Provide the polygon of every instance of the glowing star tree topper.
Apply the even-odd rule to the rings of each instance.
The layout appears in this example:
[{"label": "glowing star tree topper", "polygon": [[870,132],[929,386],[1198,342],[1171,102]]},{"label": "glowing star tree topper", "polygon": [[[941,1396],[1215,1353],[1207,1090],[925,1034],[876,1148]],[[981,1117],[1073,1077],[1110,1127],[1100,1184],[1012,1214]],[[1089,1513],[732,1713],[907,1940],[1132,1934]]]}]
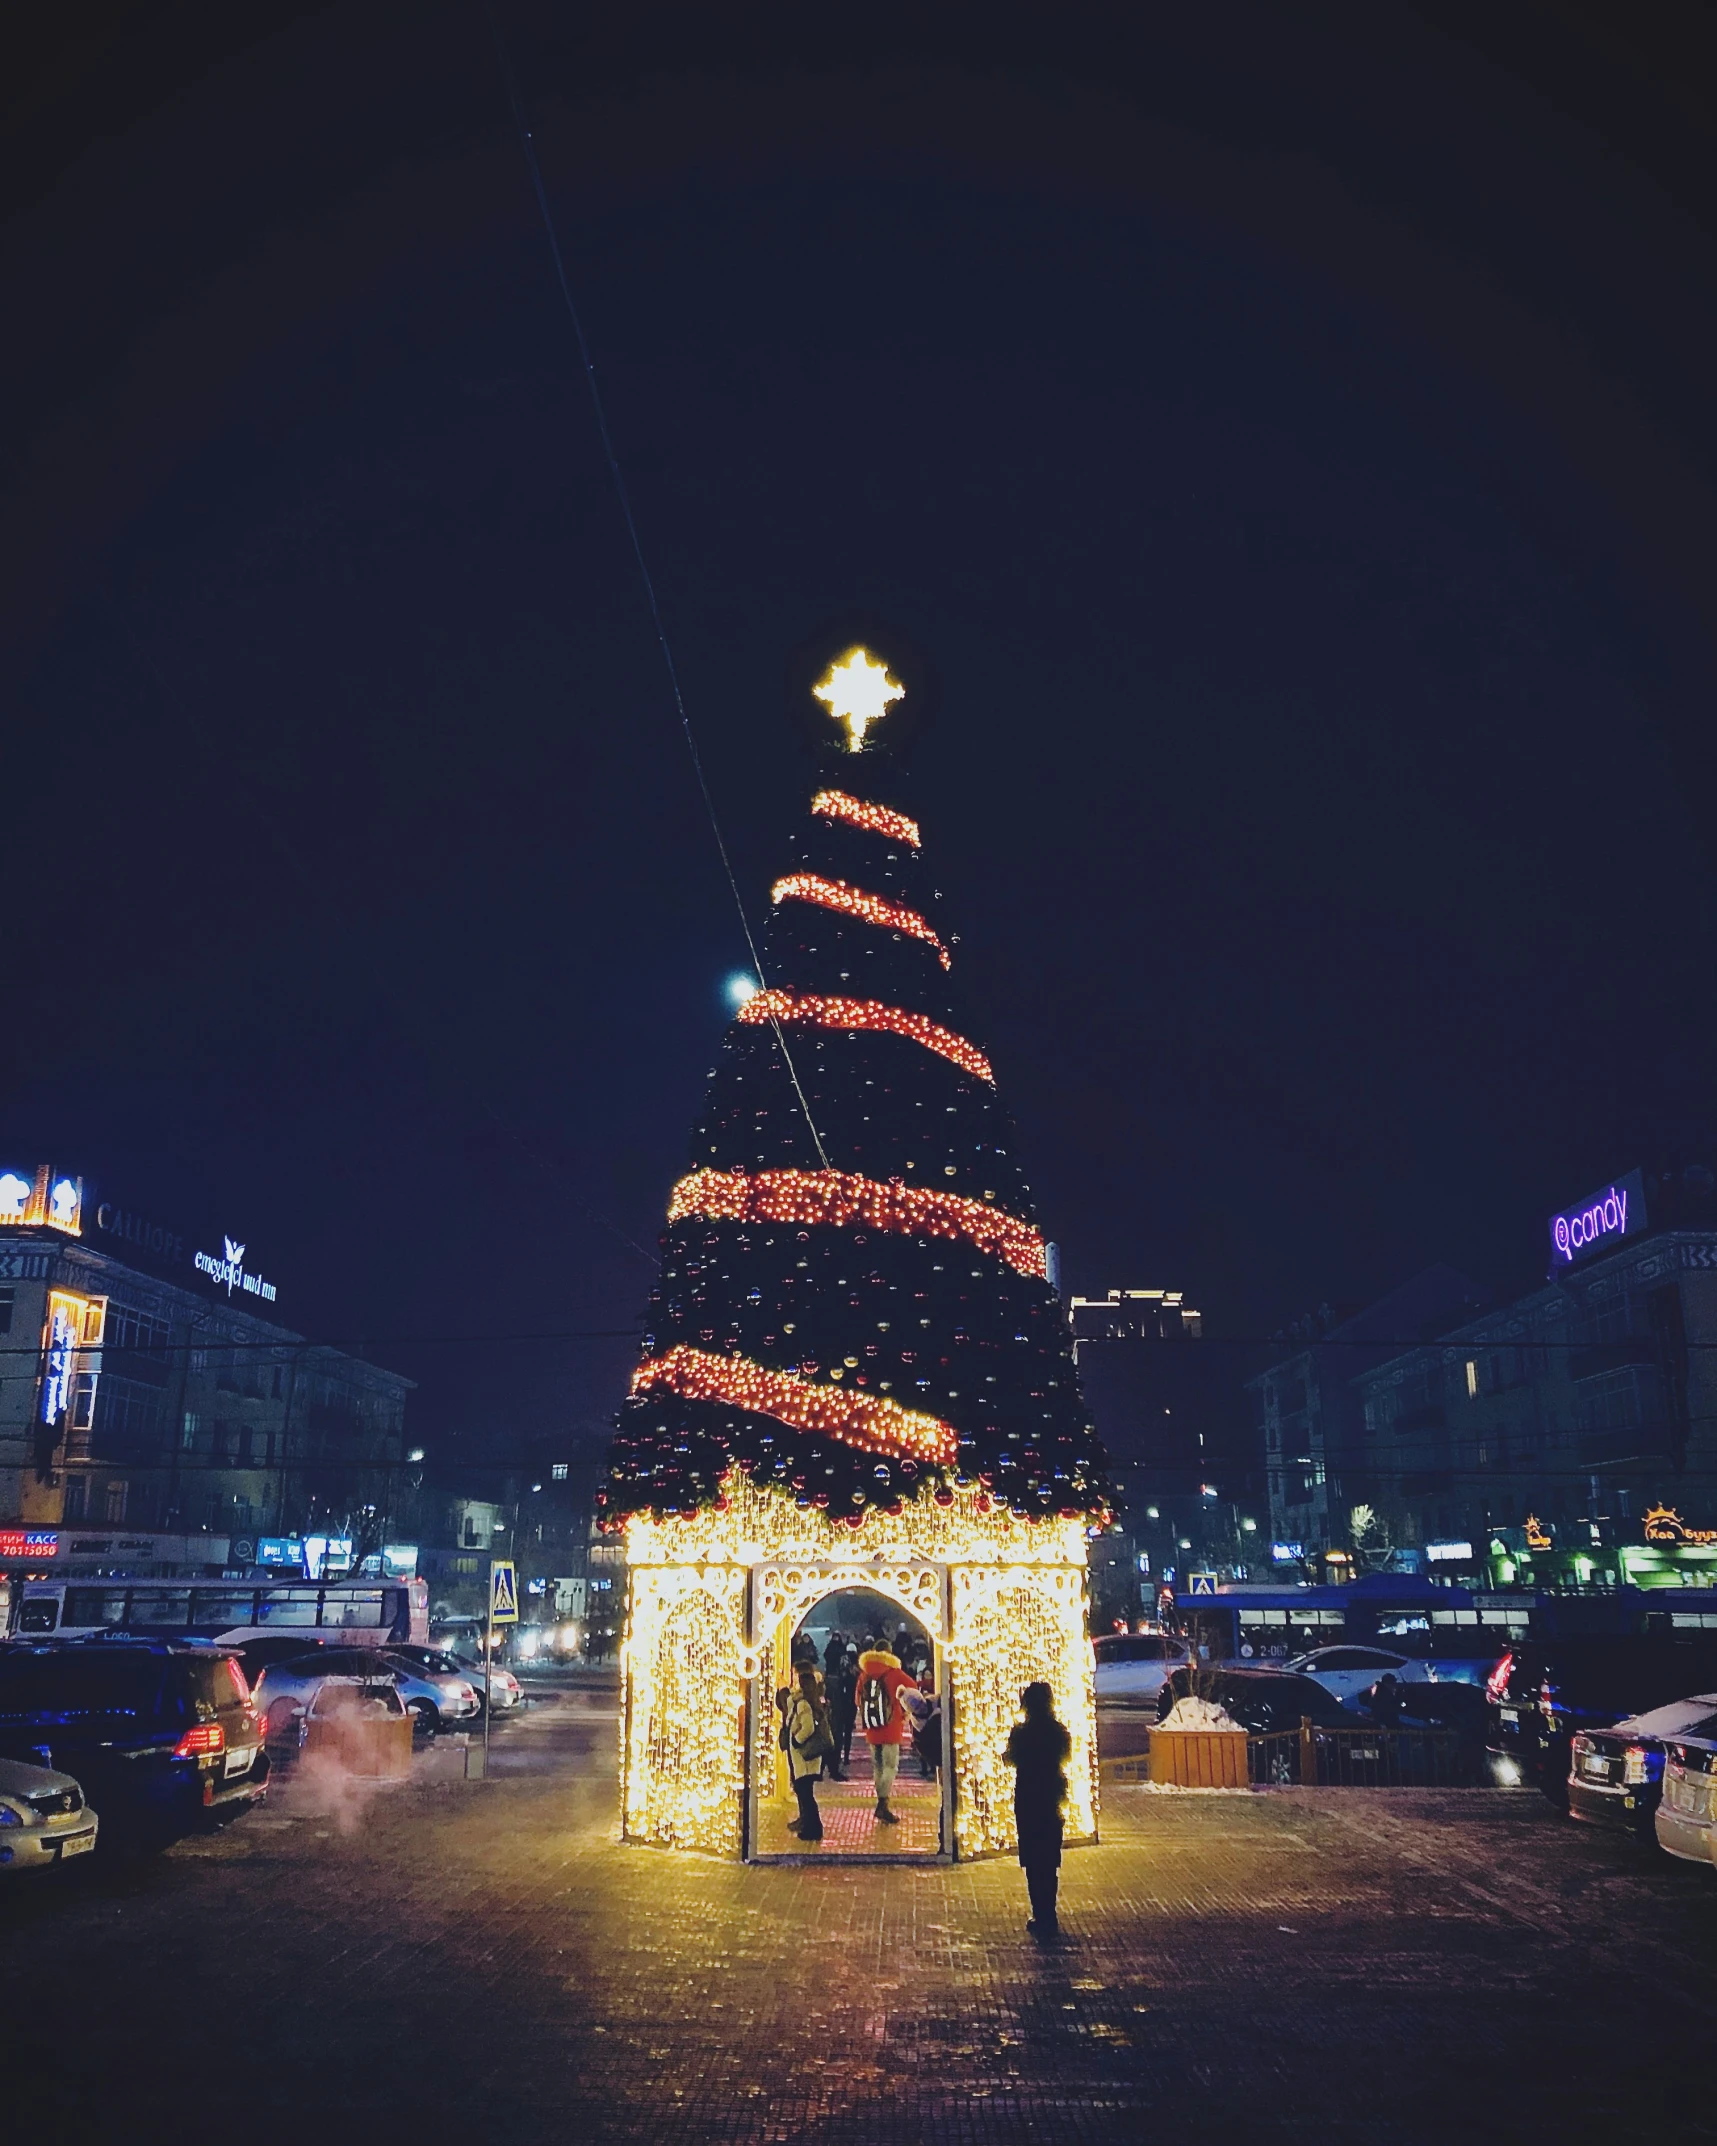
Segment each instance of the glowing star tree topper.
[{"label": "glowing star tree topper", "polygon": [[865,648],[856,645],[832,663],[822,679],[812,688],[813,694],[827,705],[830,715],[847,726],[850,751],[861,751],[867,726],[885,714],[890,703],[904,696],[905,688],[890,676],[886,663],[875,660]]}]

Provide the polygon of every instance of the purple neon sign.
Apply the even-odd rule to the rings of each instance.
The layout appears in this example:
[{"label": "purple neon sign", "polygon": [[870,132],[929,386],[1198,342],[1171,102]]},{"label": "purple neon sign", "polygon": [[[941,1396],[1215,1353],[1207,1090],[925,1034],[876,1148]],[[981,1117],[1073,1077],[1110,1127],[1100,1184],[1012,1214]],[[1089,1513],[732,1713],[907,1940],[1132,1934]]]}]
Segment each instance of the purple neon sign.
[{"label": "purple neon sign", "polygon": [[1642,1173],[1637,1169],[1582,1202],[1551,1217],[1549,1227],[1552,1246],[1552,1271],[1576,1264],[1644,1230],[1648,1224]]}]

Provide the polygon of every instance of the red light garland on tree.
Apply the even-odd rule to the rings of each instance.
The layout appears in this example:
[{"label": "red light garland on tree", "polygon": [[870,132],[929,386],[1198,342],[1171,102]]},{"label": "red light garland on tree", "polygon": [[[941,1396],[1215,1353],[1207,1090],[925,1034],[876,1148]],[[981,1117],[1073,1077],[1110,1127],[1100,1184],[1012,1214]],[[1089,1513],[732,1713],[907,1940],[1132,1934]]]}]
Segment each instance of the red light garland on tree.
[{"label": "red light garland on tree", "polygon": [[775,882],[770,894],[775,904],[793,898],[857,918],[879,927],[903,932],[933,947],[945,971],[951,967],[951,957],[931,925],[918,913],[873,894],[811,873],[794,873]]},{"label": "red light garland on tree", "polygon": [[1043,1280],[1047,1270],[1043,1238],[1033,1226],[1006,1212],[959,1195],[832,1170],[815,1172],[782,1169],[754,1172],[699,1169],[678,1181],[666,1209],[670,1226],[689,1215],[709,1220],[844,1226],[855,1223],[888,1232],[963,1240],[1012,1266],[1017,1271]]},{"label": "red light garland on tree", "polygon": [[813,815],[839,820],[866,831],[879,833],[889,839],[898,840],[916,849],[922,845],[918,824],[905,816],[839,791],[825,790],[815,795],[810,808]]},{"label": "red light garland on tree", "polygon": [[967,1073],[992,1085],[995,1079],[988,1059],[970,1042],[924,1016],[875,1001],[796,993],[773,988],[755,993],[738,1011],[737,1020],[744,1024],[799,1023],[844,1031],[882,1031],[901,1035],[944,1057]]},{"label": "red light garland on tree", "polygon": [[659,1357],[647,1358],[634,1374],[630,1390],[635,1396],[663,1386],[686,1400],[723,1403],[747,1412],[768,1416],[794,1429],[825,1436],[879,1455],[951,1466],[957,1454],[956,1431],[941,1419],[903,1407],[889,1398],[818,1385],[789,1372],[772,1370],[747,1358],[719,1356],[678,1343]]}]

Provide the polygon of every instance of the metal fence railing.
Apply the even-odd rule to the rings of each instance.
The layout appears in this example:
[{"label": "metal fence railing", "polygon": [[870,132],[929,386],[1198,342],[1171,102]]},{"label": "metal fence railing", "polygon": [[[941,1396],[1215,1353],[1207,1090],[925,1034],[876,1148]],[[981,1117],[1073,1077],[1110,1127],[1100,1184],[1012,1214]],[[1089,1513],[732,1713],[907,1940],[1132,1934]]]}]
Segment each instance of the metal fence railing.
[{"label": "metal fence railing", "polygon": [[1383,1730],[1305,1724],[1300,1737],[1312,1744],[1312,1771],[1318,1786],[1371,1787],[1468,1785],[1479,1778],[1480,1753],[1470,1748],[1468,1740],[1449,1730],[1398,1726]]}]

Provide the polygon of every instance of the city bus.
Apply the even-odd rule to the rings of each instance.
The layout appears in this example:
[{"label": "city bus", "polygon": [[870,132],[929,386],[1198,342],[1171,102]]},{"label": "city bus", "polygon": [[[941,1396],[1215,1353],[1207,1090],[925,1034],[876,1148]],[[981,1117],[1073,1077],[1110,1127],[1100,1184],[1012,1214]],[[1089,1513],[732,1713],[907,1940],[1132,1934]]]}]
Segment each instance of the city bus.
[{"label": "city bus", "polygon": [[1382,1647],[1432,1664],[1431,1675],[1482,1682],[1482,1669],[1528,1633],[1532,1623],[1533,1597],[1482,1596],[1460,1587],[1429,1584],[1413,1577],[1388,1575],[1344,1585],[1277,1586],[1225,1582],[1213,1596],[1175,1589],[1172,1623],[1203,1662],[1272,1667],[1314,1649],[1335,1646]]},{"label": "city bus", "polygon": [[111,1632],[130,1632],[154,1638],[184,1638],[240,1645],[265,1636],[303,1636],[307,1648],[327,1639],[348,1647],[428,1643],[428,1581],[352,1578],[315,1584],[299,1581],[254,1583],[112,1576],[100,1578],[28,1579],[13,1583],[6,1636],[15,1639],[80,1639]]}]

